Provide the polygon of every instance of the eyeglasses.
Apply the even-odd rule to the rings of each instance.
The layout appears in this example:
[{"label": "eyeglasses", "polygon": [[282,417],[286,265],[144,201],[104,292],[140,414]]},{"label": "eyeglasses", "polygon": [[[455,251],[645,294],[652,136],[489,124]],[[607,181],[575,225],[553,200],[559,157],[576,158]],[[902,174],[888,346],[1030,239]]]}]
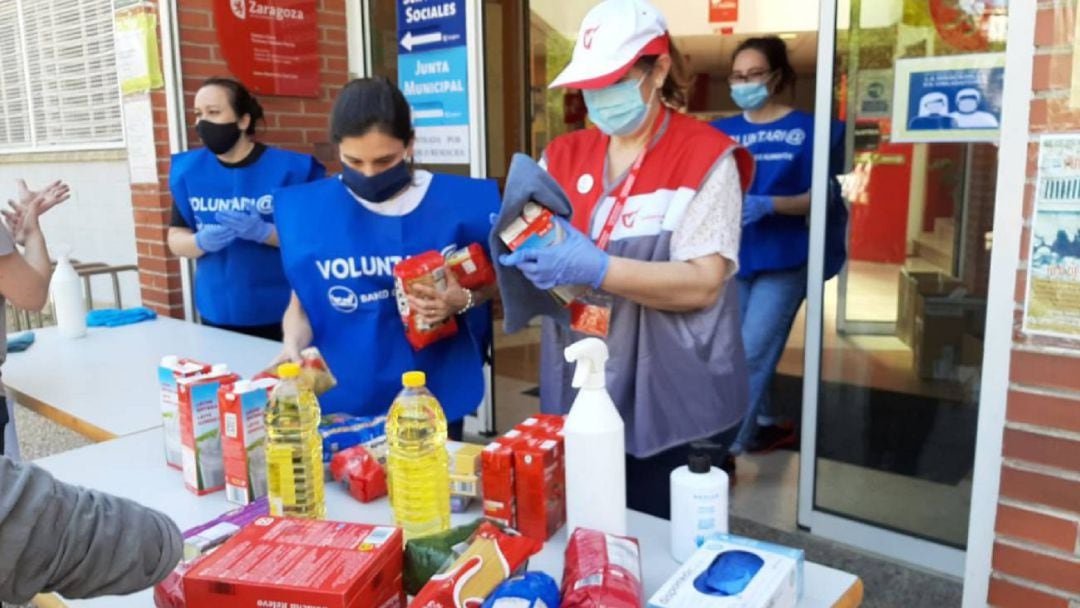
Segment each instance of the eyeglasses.
[{"label": "eyeglasses", "polygon": [[772,70],[762,70],[752,70],[744,74],[738,73],[731,74],[728,78],[729,84],[742,84],[750,82],[758,82],[766,79],[772,74]]}]

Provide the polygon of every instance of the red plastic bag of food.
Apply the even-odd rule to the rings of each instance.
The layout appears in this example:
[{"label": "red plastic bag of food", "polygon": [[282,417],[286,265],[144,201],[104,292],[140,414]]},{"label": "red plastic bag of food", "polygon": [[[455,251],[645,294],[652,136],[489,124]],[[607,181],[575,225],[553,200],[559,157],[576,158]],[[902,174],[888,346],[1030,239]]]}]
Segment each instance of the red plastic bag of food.
[{"label": "red plastic bag of food", "polygon": [[640,608],[643,604],[643,589],[641,579],[640,550],[636,539],[611,535],[583,528],[577,528],[570,539],[565,555],[562,608]]},{"label": "red plastic bag of food", "polygon": [[186,603],[184,595],[182,583],[184,573],[195,563],[187,564],[182,562],[159,583],[155,586],[153,591],[154,603],[155,608],[186,608]]},{"label": "red plastic bag of food", "polygon": [[360,458],[358,462],[347,470],[346,481],[349,493],[363,504],[387,495],[387,480],[385,470],[365,449],[365,455]]},{"label": "red plastic bag of food", "polygon": [[344,482],[350,470],[360,465],[365,458],[371,456],[364,446],[360,445],[348,448],[337,453],[331,458],[330,467],[331,476],[334,481]]},{"label": "red plastic bag of food", "polygon": [[542,543],[522,536],[516,536],[503,532],[489,522],[483,522],[472,536],[466,549],[448,568],[432,577],[416,596],[410,606],[421,608],[478,608],[497,586],[526,565],[528,558],[542,548]]},{"label": "red plastic bag of food", "polygon": [[447,264],[461,286],[470,290],[477,290],[495,284],[496,280],[494,267],[480,244],[474,243],[467,247],[456,251],[446,258]]},{"label": "red plastic bag of food", "polygon": [[399,262],[394,268],[395,282],[395,291],[399,312],[406,329],[406,337],[415,350],[420,350],[438,341],[456,335],[458,327],[454,316],[435,324],[429,324],[421,320],[417,311],[412,310],[407,297],[413,294],[416,285],[426,285],[440,292],[446,290],[448,284],[446,259],[436,251],[430,251]]}]

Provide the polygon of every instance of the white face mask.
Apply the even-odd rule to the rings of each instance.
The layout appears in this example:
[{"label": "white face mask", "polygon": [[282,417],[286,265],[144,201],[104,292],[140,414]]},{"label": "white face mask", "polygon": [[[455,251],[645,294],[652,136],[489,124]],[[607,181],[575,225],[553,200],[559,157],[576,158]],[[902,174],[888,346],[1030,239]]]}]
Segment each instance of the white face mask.
[{"label": "white face mask", "polygon": [[973,99],[961,99],[957,104],[959,112],[964,113],[974,113],[978,108],[978,102]]}]

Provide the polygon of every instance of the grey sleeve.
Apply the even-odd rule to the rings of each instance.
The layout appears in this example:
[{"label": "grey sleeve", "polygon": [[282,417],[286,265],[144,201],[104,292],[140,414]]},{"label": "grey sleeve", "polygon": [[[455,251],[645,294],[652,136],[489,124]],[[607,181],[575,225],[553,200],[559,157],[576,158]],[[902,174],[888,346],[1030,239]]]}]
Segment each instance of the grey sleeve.
[{"label": "grey sleeve", "polygon": [[125,499],[59,482],[46,471],[28,463],[18,463],[0,456],[0,601],[18,604],[25,603],[38,593],[57,592],[70,599],[129,594],[155,585],[173,570],[182,555],[182,537],[176,525],[166,516]]}]

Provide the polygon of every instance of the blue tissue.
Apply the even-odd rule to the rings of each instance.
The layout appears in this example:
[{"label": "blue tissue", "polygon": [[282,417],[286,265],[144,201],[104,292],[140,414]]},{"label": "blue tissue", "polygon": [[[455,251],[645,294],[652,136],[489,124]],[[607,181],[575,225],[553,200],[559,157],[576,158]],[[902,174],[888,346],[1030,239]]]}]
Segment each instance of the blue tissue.
[{"label": "blue tissue", "polygon": [[31,331],[27,331],[16,335],[7,337],[7,352],[12,353],[21,352],[27,350],[35,341],[35,334]]},{"label": "blue tissue", "polygon": [[153,310],[145,307],[138,307],[127,309],[103,309],[90,311],[87,315],[87,327],[116,327],[128,325],[150,320],[156,319],[157,315]]},{"label": "blue tissue", "polygon": [[744,591],[764,564],[764,560],[759,556],[746,551],[736,550],[718,554],[708,568],[697,577],[694,582],[694,588],[702,594],[716,596],[734,596]]},{"label": "blue tissue", "polygon": [[[492,592],[483,604],[481,608],[498,608],[503,604],[511,605],[516,608],[521,607],[535,608],[542,606],[549,608],[558,608],[560,603],[560,591],[557,583],[547,574],[540,572],[528,572],[523,575],[513,577],[505,581]],[[501,602],[501,600],[522,600],[526,600],[530,603],[524,605],[519,602]]]}]

